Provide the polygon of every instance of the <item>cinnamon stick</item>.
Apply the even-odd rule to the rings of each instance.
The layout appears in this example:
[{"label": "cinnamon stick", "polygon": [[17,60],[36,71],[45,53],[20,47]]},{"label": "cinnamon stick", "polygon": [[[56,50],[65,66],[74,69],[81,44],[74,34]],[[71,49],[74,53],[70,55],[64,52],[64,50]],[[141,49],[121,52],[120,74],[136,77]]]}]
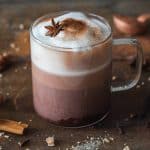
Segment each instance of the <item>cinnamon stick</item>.
[{"label": "cinnamon stick", "polygon": [[4,119],[0,119],[0,130],[5,131],[16,134],[22,135],[24,131],[24,129],[28,127],[28,124],[23,123],[11,120]]}]

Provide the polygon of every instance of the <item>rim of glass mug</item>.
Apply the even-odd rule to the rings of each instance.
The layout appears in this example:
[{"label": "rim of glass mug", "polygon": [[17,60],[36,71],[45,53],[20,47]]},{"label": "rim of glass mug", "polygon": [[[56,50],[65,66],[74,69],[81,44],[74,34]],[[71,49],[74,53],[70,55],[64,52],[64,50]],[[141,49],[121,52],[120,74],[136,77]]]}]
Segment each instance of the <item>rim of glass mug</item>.
[{"label": "rim of glass mug", "polygon": [[[55,49],[51,49],[49,50],[54,50],[54,51],[58,50],[60,52],[80,52],[83,50],[79,51],[75,51],[71,50],[74,48],[68,48],[55,46],[48,44],[46,44],[44,43],[33,34],[33,27],[35,26],[43,20],[47,18],[61,15],[66,13],[73,12],[81,12],[85,14],[86,14],[86,16],[95,18],[99,20],[104,23],[107,27],[109,31],[109,33],[107,37],[105,39],[98,42],[90,46],[91,47],[95,47],[104,43],[109,40],[112,36],[112,29],[110,25],[107,20],[103,17],[93,13],[89,13],[80,11],[59,11],[61,12],[50,13],[38,18],[31,24],[30,29],[30,38],[32,38],[41,45],[48,48],[53,48]],[[76,47],[81,49],[85,49],[89,48],[89,46],[86,46],[82,47]]]}]

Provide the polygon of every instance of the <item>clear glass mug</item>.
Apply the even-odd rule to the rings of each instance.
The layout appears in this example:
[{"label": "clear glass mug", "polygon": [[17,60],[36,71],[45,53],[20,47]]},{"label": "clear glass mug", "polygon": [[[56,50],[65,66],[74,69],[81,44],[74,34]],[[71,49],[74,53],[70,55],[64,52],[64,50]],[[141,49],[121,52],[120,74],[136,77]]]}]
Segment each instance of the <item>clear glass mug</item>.
[{"label": "clear glass mug", "polygon": [[[108,37],[96,44],[89,47],[82,47],[82,51],[76,51],[63,47],[55,47],[49,44],[45,44],[33,34],[34,27],[44,20],[61,15],[65,14],[66,12],[57,13],[49,14],[38,19],[33,23],[30,29],[31,56],[32,64],[32,71],[33,93],[33,101],[36,112],[42,117],[57,125],[69,127],[82,127],[95,124],[103,120],[108,114],[110,110],[110,100],[112,92],[128,90],[136,85],[140,77],[143,59],[143,55],[140,43],[135,39],[130,38],[112,39],[112,31],[110,26],[106,20],[100,16],[93,14],[85,14],[90,18],[96,19],[108,27],[109,33]],[[134,80],[125,83],[123,86],[119,85],[116,87],[111,86],[112,72],[112,45],[125,45],[123,44],[136,46],[137,53],[136,70],[137,72]]]}]

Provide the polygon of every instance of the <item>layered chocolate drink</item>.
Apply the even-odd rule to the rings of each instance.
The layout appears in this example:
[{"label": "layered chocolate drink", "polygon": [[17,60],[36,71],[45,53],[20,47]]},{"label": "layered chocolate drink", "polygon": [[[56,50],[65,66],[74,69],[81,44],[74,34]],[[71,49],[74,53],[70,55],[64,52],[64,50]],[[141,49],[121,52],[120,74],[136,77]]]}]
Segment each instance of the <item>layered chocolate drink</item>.
[{"label": "layered chocolate drink", "polygon": [[56,124],[66,126],[82,126],[90,124],[103,118],[108,112],[110,108],[110,95],[111,73],[111,42],[110,28],[100,17],[91,14],[87,15],[80,12],[65,12],[62,14],[57,14],[53,17],[47,16],[41,18],[34,23],[31,29],[31,48],[32,68],[33,90],[34,99],[33,100],[36,112],[41,116]]}]

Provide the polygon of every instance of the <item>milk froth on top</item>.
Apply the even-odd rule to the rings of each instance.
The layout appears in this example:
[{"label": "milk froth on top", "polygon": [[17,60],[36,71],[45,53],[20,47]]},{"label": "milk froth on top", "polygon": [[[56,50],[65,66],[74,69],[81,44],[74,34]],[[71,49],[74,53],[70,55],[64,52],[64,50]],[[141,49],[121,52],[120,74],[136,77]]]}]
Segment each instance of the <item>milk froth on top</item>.
[{"label": "milk froth on top", "polygon": [[[47,36],[46,37],[47,29],[44,27],[51,25],[51,18],[49,19],[44,20],[32,28],[32,32],[35,37],[44,44],[51,46],[66,48],[75,50],[76,51],[82,50],[80,48],[87,47],[89,47],[100,42],[101,41],[105,40],[109,35],[110,32],[108,28],[104,23],[99,21],[99,20],[92,18],[90,18],[84,14],[80,12],[69,12],[61,16],[59,16],[54,18],[55,22],[62,22],[66,20],[67,19],[72,19],[72,20],[80,22],[80,20],[83,24],[82,28],[78,28],[74,29],[77,31],[71,33],[69,29],[66,33],[66,31],[60,31],[55,37]],[[87,50],[85,49],[84,49],[83,50]]]},{"label": "milk froth on top", "polygon": [[[42,70],[48,73],[64,76],[81,76],[97,72],[109,65],[111,60],[109,56],[110,46],[110,40],[101,45],[99,45],[94,48],[92,46],[100,42],[105,40],[110,34],[110,30],[108,26],[102,21],[93,17],[90,18],[83,13],[79,12],[70,12],[60,16],[54,18],[56,23],[66,21],[70,22],[73,20],[72,24],[65,30],[61,31],[54,37],[46,36],[47,30],[44,26],[50,26],[52,18],[48,18],[40,20],[37,24],[33,24],[31,33],[32,32],[30,40],[31,42],[31,55],[32,63]],[[93,59],[95,60],[95,56],[97,56],[97,60],[101,60],[101,63],[98,61],[95,67],[88,68],[90,65],[86,63],[91,63],[92,66]],[[80,68],[80,63],[84,63],[85,67]],[[76,53],[67,53],[71,50]],[[57,52],[57,46],[60,49]],[[63,51],[63,53],[59,53],[59,51]],[[41,43],[37,42],[37,38],[39,42]],[[82,51],[82,53],[79,52]]]}]

